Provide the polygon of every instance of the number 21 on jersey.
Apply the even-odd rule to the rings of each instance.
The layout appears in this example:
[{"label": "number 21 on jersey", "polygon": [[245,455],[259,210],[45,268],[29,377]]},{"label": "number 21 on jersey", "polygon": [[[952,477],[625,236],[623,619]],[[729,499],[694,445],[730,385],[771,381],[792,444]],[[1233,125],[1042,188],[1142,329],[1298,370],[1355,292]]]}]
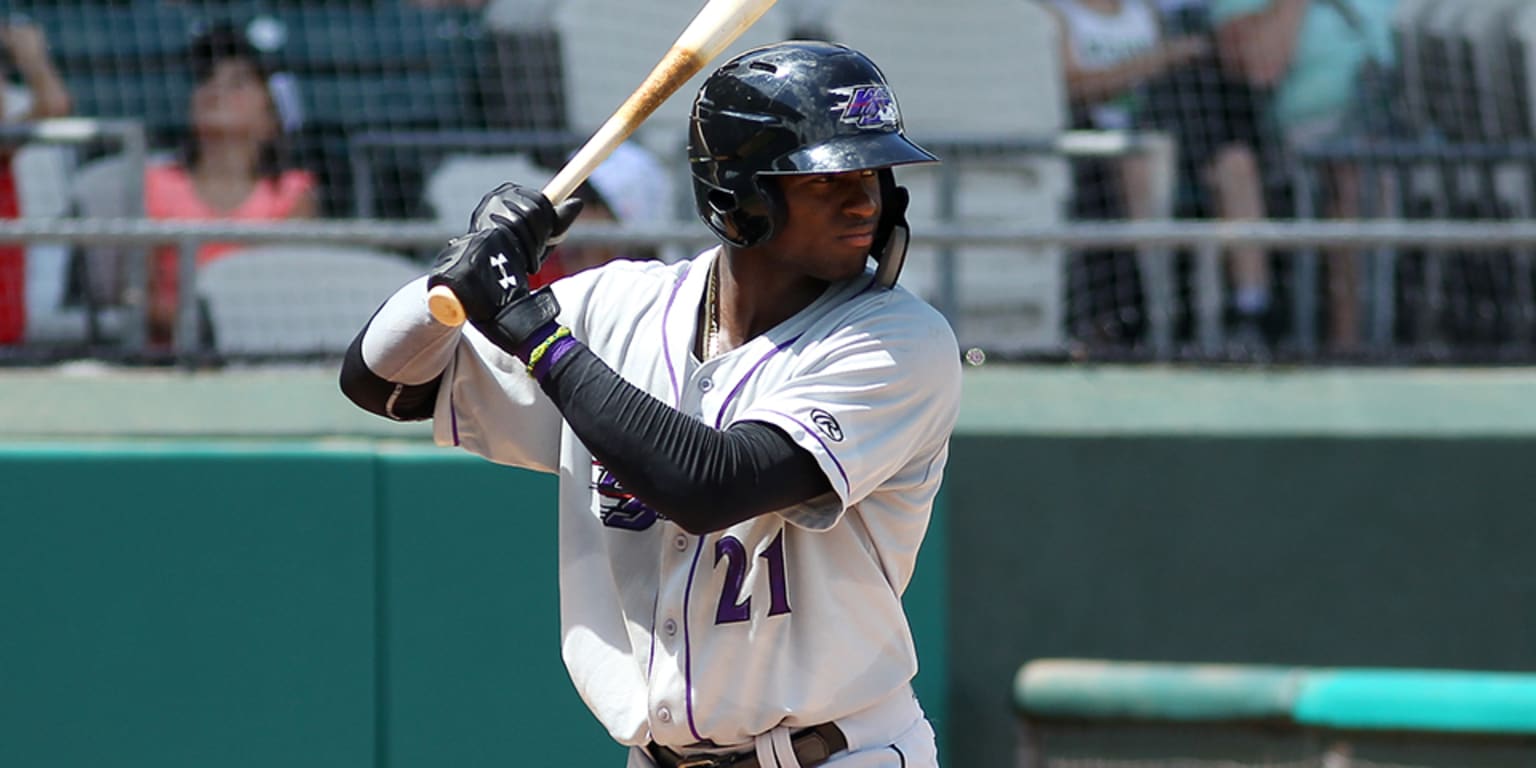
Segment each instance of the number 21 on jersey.
[{"label": "number 21 on jersey", "polygon": [[[726,535],[717,541],[714,550],[715,568],[724,568],[724,581],[716,613],[716,625],[748,621],[752,615],[751,585],[747,584],[747,576],[752,570],[754,556],[742,541],[734,536]],[[767,616],[774,616],[788,613],[792,610],[788,600],[784,540],[784,532],[782,527],[770,542],[754,555],[762,560],[764,567],[759,573],[766,571],[770,601]]]}]

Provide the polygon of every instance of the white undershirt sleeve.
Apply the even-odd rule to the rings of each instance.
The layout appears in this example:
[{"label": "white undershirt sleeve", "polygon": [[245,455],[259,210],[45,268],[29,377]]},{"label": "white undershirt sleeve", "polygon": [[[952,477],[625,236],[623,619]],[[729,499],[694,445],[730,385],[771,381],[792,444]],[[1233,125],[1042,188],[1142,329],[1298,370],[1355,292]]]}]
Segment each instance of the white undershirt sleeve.
[{"label": "white undershirt sleeve", "polygon": [[368,325],[361,347],[364,364],[378,376],[392,382],[410,385],[424,384],[441,375],[448,366],[461,335],[460,328],[445,326],[432,319],[427,306],[427,277],[422,277],[407,284],[388,299]]}]

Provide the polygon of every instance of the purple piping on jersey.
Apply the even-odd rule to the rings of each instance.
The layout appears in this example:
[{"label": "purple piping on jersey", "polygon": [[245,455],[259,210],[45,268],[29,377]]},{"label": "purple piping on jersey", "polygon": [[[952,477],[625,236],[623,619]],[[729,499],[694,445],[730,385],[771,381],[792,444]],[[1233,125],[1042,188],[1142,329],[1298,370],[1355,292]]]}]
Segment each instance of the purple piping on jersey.
[{"label": "purple piping on jersey", "polygon": [[681,273],[675,283],[666,305],[662,322],[663,352],[674,393],[674,403],[682,403],[681,390],[672,359],[672,348],[668,339],[667,330],[670,320],[670,313],[674,302],[691,268],[691,262],[684,266]]},{"label": "purple piping on jersey", "polygon": [[754,375],[756,371],[772,357],[795,343],[803,334],[794,337],[780,344],[768,352],[754,364],[736,385],[722,402],[718,412],[715,426],[716,430],[721,428],[724,416],[730,403],[741,391],[749,379]]},{"label": "purple piping on jersey", "polygon": [[648,662],[647,667],[647,687],[649,685],[654,663],[654,655],[656,643],[655,635],[656,617],[659,607],[659,594],[660,590],[658,586],[657,592],[653,599],[653,609],[650,628],[650,645]]},{"label": "purple piping on jersey", "polygon": [[767,412],[775,414],[791,421],[798,425],[808,434],[818,441],[831,459],[842,477],[845,486],[849,486],[849,479],[845,469],[838,460],[836,455],[822,438],[819,432],[793,416],[777,411],[765,409]]},{"label": "purple piping on jersey", "polygon": [[461,446],[457,421],[457,415],[453,400],[453,393],[450,386],[449,406],[452,436],[452,441],[454,446]]},{"label": "purple piping on jersey", "polygon": [[693,582],[699,560],[704,547],[704,537],[701,536],[690,569],[687,584],[685,588],[685,603],[683,609],[683,615],[685,670],[685,707],[690,731],[696,741],[704,741],[696,727],[693,706],[693,687],[691,677],[691,647],[689,626],[689,606]]}]

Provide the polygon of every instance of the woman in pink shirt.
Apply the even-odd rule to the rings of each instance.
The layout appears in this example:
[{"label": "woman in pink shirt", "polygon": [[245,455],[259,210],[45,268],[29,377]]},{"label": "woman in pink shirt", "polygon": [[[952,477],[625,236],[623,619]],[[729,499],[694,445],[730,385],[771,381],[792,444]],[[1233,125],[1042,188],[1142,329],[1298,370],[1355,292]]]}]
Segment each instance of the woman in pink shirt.
[{"label": "woman in pink shirt", "polygon": [[[315,178],[310,172],[283,167],[281,154],[282,122],[269,83],[270,74],[259,53],[240,31],[228,26],[215,26],[196,40],[190,48],[196,83],[191,99],[191,136],[182,158],[176,162],[148,167],[145,178],[145,214],[151,219],[269,221],[314,217],[318,209]],[[151,277],[150,331],[153,342],[169,343],[179,304],[177,252],[172,247],[157,252]],[[208,263],[241,246],[233,243],[206,243],[197,251],[197,265]]]}]

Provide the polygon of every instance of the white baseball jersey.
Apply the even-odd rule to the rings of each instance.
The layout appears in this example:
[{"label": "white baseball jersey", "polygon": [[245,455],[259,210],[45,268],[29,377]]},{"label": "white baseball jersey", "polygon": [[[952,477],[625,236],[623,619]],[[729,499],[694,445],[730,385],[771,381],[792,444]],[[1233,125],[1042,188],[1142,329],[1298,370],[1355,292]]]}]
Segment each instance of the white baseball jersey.
[{"label": "white baseball jersey", "polygon": [[557,281],[553,287],[562,307],[560,321],[625,379],[688,415],[718,429],[746,420],[773,423],[816,458],[836,494],[702,536],[690,535],[625,492],[591,456],[518,361],[467,328],[444,378],[435,411],[435,438],[500,462],[559,474],[559,544],[563,658],[580,695],[617,741],[627,745],[736,745],[779,726],[811,726],[868,709],[906,689],[917,666],[900,597],[913,572],[946,460],[961,391],[957,343],[943,316],[903,289],[879,290],[870,274],[831,286],[820,298],[778,327],[704,364],[693,353],[699,309],[715,250],[676,264],[616,262]]}]

